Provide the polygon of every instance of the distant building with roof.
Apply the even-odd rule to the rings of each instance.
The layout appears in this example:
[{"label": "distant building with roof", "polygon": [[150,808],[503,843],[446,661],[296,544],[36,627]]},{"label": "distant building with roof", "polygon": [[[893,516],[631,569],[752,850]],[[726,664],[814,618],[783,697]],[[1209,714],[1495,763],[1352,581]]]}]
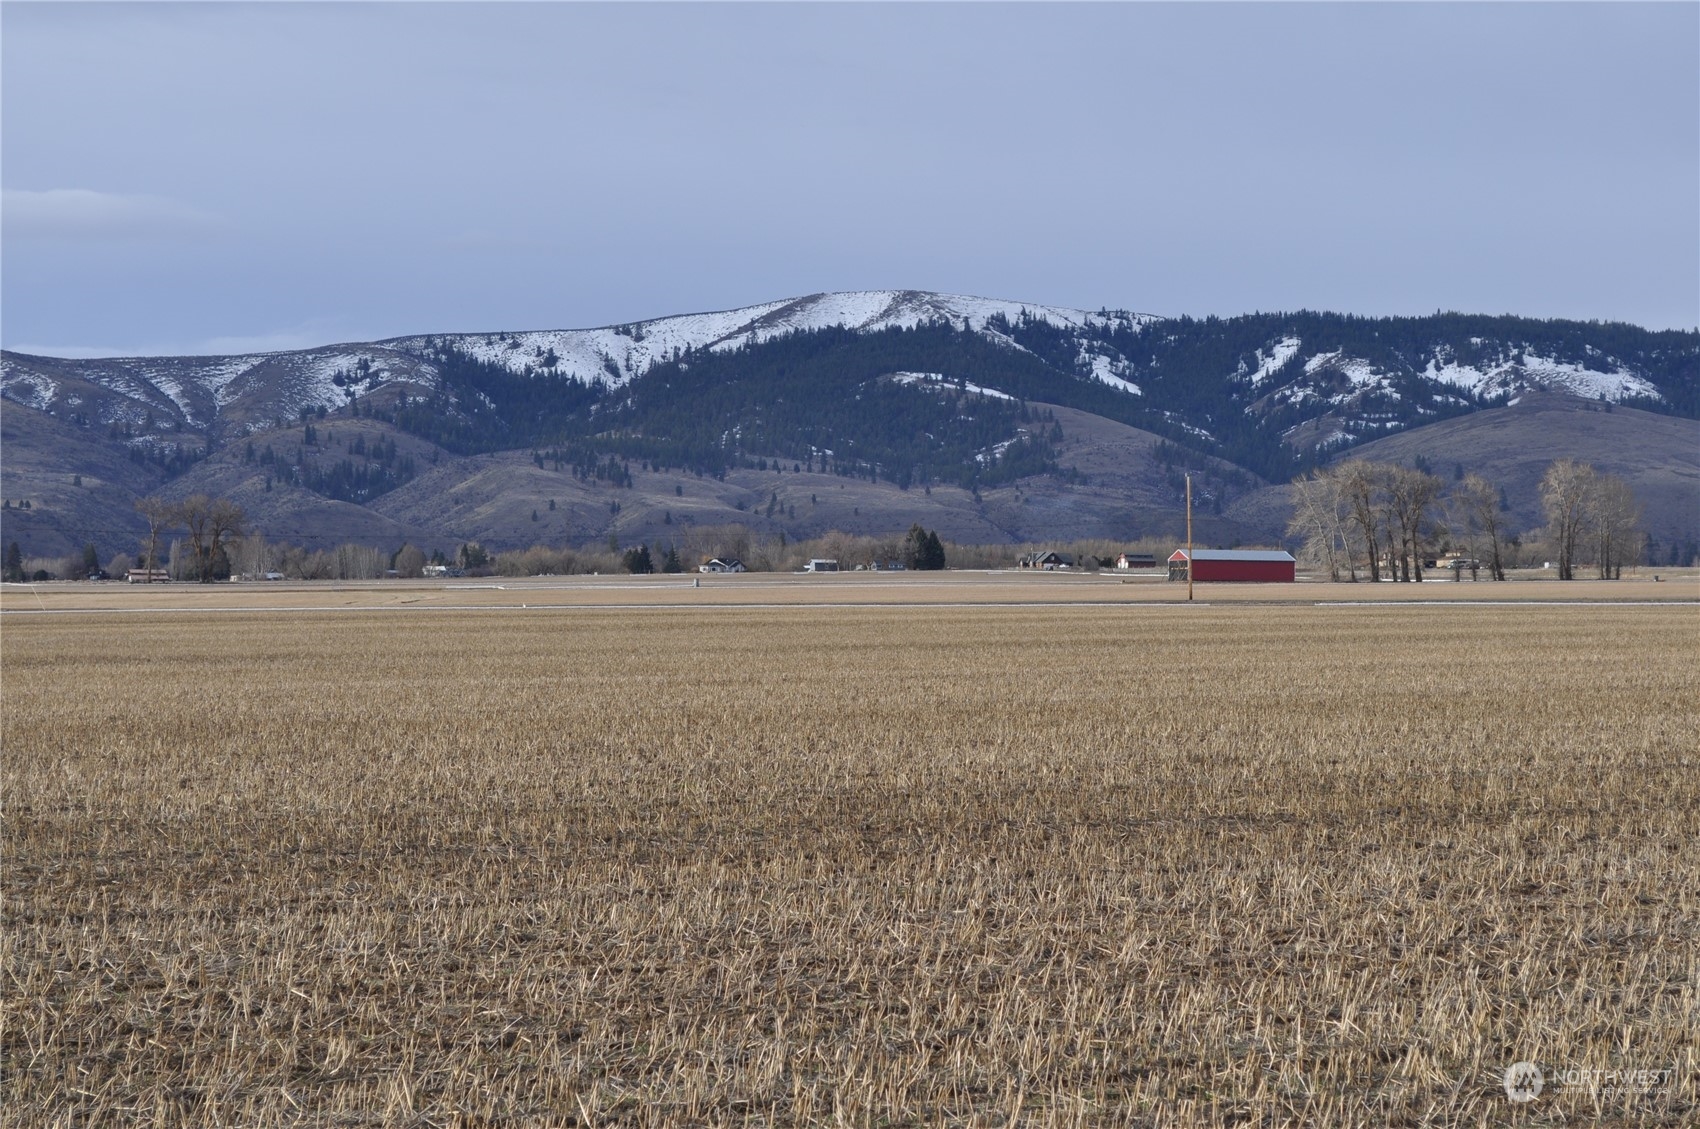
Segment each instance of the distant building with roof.
[{"label": "distant building with roof", "polygon": [[1195,549],[1190,553],[1185,549],[1177,549],[1168,560],[1170,580],[1187,581],[1190,566],[1194,582],[1228,581],[1251,582],[1295,582],[1296,560],[1289,552],[1275,550],[1227,550]]}]

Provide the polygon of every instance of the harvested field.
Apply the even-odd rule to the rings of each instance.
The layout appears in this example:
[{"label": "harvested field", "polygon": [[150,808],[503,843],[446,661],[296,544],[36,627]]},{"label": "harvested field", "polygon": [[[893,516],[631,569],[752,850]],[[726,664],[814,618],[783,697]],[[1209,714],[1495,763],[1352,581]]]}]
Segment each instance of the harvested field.
[{"label": "harvested field", "polygon": [[[0,585],[0,610],[18,612],[122,611],[259,611],[539,609],[572,607],[667,608],[794,606],[1004,606],[1070,604],[1186,604],[1186,586],[1154,573],[1119,574],[1106,570],[1097,573],[1013,571],[801,574],[549,576],[517,578],[220,584],[171,583],[154,585],[58,583]],[[1324,603],[1700,603],[1700,569],[1645,572],[1615,582],[1520,579],[1508,583],[1435,581],[1422,583],[1197,583],[1194,603],[1304,605]]]},{"label": "harvested field", "polygon": [[[295,612],[6,614],[3,625],[4,1067],[0,1096],[8,1124],[1185,1125],[1683,1125],[1700,1118],[1699,688],[1696,606],[1123,607],[762,607]],[[1532,1103],[1509,1102],[1502,1072],[1519,1059],[1539,1063],[1549,1084]]]}]

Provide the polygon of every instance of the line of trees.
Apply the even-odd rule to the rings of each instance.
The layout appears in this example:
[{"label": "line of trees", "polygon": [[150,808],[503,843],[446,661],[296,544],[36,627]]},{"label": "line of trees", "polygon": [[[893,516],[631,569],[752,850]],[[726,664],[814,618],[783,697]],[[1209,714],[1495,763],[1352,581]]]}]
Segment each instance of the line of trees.
[{"label": "line of trees", "polygon": [[[1492,580],[1504,580],[1515,538],[1508,524],[1504,492],[1476,473],[1464,477],[1452,487],[1424,469],[1354,459],[1312,472],[1292,482],[1293,514],[1287,534],[1300,542],[1300,554],[1313,565],[1327,569],[1332,579],[1356,579],[1362,571],[1372,580],[1422,581],[1425,562],[1434,559],[1438,550],[1463,549],[1483,559]],[[1641,510],[1628,483],[1575,460],[1561,459],[1550,465],[1540,486],[1548,542],[1555,548],[1560,580],[1574,579],[1578,565],[1591,560],[1602,579],[1619,577],[1623,566],[1637,559],[1642,551]]]},{"label": "line of trees", "polygon": [[1579,565],[1592,563],[1600,580],[1620,578],[1623,565],[1640,558],[1644,537],[1638,527],[1642,513],[1627,482],[1617,477],[1599,473],[1593,466],[1571,459],[1560,459],[1550,465],[1540,484],[1541,501],[1548,520],[1548,535],[1557,553],[1557,564],[1560,580],[1574,579]]}]

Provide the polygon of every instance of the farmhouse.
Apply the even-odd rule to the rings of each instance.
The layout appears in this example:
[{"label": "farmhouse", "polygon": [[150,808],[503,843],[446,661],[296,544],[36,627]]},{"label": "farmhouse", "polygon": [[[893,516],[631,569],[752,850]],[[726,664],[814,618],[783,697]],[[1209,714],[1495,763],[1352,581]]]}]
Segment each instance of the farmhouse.
[{"label": "farmhouse", "polygon": [[713,558],[699,566],[699,573],[741,573],[747,571],[746,567],[738,558]]},{"label": "farmhouse", "polygon": [[826,559],[816,558],[809,561],[805,566],[804,571],[813,573],[826,572],[839,572],[839,562],[835,559]]},{"label": "farmhouse", "polygon": [[1125,552],[1116,557],[1115,568],[1120,569],[1153,569],[1158,566],[1154,554],[1134,553]]},{"label": "farmhouse", "polygon": [[1024,555],[1018,559],[1018,567],[1051,570],[1072,568],[1075,562],[1073,555],[1054,551]]},{"label": "farmhouse", "polygon": [[[1296,563],[1292,555],[1284,551],[1256,550],[1220,550],[1194,549],[1190,555],[1190,563],[1194,569],[1192,579],[1197,582],[1215,581],[1294,582]],[[1189,555],[1187,549],[1178,549],[1168,559],[1170,581],[1188,579]]]}]

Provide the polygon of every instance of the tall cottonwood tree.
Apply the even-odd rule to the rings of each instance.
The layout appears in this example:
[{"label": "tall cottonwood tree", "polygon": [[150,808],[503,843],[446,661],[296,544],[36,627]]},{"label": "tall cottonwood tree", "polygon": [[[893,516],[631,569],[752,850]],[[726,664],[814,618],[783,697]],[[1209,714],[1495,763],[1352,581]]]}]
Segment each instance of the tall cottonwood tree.
[{"label": "tall cottonwood tree", "polygon": [[148,524],[147,552],[142,567],[148,571],[147,580],[152,581],[152,571],[158,569],[158,542],[160,533],[181,523],[181,509],[179,504],[151,495],[138,499],[133,506]]},{"label": "tall cottonwood tree", "polygon": [[1597,475],[1588,506],[1588,519],[1597,574],[1600,579],[1620,579],[1623,565],[1640,557],[1643,538],[1640,531],[1641,508],[1629,484],[1620,477],[1609,475]]},{"label": "tall cottonwood tree", "polygon": [[1431,513],[1440,497],[1443,486],[1442,479],[1418,469],[1392,466],[1383,469],[1386,484],[1387,510],[1392,519],[1390,526],[1396,527],[1397,553],[1392,563],[1398,570],[1397,580],[1421,582],[1424,547],[1439,531],[1434,528]]},{"label": "tall cottonwood tree", "polygon": [[1341,477],[1337,472],[1318,470],[1293,481],[1289,490],[1295,511],[1287,527],[1288,536],[1301,539],[1300,554],[1311,564],[1327,568],[1331,580],[1339,580],[1344,570],[1354,582],[1357,578],[1353,524]]},{"label": "tall cottonwood tree", "polygon": [[1381,562],[1386,491],[1386,467],[1359,459],[1354,459],[1338,466],[1333,471],[1350,517],[1360,536],[1367,557],[1371,581],[1381,580]]},{"label": "tall cottonwood tree", "polygon": [[213,583],[219,562],[224,562],[228,573],[225,543],[229,538],[242,535],[246,515],[241,507],[228,499],[215,499],[203,494],[195,494],[186,498],[178,505],[177,518],[187,531],[197,579],[203,583]]},{"label": "tall cottonwood tree", "polygon": [[1590,516],[1590,510],[1598,476],[1592,465],[1565,457],[1550,464],[1540,483],[1542,505],[1548,520],[1548,536],[1557,551],[1559,580],[1574,580],[1575,568]]},{"label": "tall cottonwood tree", "polygon": [[1486,539],[1488,563],[1491,578],[1496,581],[1505,581],[1504,556],[1504,544],[1507,531],[1504,514],[1500,507],[1499,494],[1495,487],[1479,474],[1469,474],[1453,494],[1461,526],[1473,537],[1479,536]]}]

